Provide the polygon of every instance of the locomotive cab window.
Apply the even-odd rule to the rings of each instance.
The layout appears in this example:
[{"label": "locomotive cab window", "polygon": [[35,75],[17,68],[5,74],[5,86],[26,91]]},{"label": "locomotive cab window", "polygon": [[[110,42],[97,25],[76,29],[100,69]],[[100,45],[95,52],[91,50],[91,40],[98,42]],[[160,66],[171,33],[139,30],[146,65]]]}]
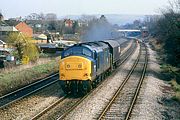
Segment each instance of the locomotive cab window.
[{"label": "locomotive cab window", "polygon": [[68,50],[64,51],[64,57],[66,57],[72,55],[84,55],[90,57],[92,57],[92,51],[89,50],[89,49],[82,47],[74,47],[70,48]]},{"label": "locomotive cab window", "polygon": [[92,56],[92,52],[90,50],[83,48],[83,54],[87,56],[91,56],[90,57]]}]

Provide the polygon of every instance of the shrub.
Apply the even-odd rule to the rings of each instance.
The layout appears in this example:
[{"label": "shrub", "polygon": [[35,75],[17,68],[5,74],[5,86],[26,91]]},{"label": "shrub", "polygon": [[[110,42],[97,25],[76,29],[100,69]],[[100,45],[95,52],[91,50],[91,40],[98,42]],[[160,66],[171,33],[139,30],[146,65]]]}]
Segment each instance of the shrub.
[{"label": "shrub", "polygon": [[173,99],[180,102],[180,85],[178,84],[177,84],[176,80],[172,80],[171,83],[172,86],[175,92],[175,96],[174,94]]}]

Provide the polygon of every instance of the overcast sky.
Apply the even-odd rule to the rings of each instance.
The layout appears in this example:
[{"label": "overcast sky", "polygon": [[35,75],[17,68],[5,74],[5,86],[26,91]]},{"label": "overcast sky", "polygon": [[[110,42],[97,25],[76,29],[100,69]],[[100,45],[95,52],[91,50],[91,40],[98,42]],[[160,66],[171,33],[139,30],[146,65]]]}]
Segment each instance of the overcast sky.
[{"label": "overcast sky", "polygon": [[136,14],[140,15],[149,14],[158,14],[159,8],[161,8],[167,5],[168,1],[169,0],[0,0],[0,11],[4,14],[5,18],[7,18],[21,16],[23,17],[28,15],[31,13],[56,13],[58,17],[66,15],[71,15],[92,14]]}]

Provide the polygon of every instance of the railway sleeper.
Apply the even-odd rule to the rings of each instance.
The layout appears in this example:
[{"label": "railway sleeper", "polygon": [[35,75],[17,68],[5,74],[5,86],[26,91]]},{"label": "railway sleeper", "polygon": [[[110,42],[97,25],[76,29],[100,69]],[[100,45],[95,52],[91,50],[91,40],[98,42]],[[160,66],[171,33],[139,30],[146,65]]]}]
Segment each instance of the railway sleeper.
[{"label": "railway sleeper", "polygon": [[61,80],[60,79],[60,83],[59,81],[61,87],[65,94],[72,94],[74,96],[80,95],[84,95],[91,91],[92,88],[96,88],[99,83],[105,79],[106,79],[106,77],[110,75],[111,71],[110,69],[100,75],[98,76],[97,77],[94,81],[86,80],[63,80],[65,81]]},{"label": "railway sleeper", "polygon": [[94,83],[89,80],[84,81],[80,80],[76,81],[78,80],[64,81],[60,80],[60,85],[65,94],[72,94],[74,96],[80,95],[84,95],[89,92],[90,92],[93,87],[93,85]]}]

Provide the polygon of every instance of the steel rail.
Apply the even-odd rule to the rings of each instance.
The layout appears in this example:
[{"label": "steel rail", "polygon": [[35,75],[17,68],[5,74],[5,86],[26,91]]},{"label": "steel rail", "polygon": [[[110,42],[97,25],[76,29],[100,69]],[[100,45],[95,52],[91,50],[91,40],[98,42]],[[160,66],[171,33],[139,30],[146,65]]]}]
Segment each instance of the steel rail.
[{"label": "steel rail", "polygon": [[144,43],[146,53],[145,54],[145,62],[143,66],[143,70],[141,75],[140,80],[138,84],[138,86],[133,97],[133,99],[130,106],[126,115],[125,120],[128,120],[130,117],[135,104],[140,91],[140,89],[141,87],[145,76],[148,63],[148,58],[147,47]]},{"label": "steel rail", "polygon": [[[123,58],[125,56],[125,58],[120,62],[119,66],[122,65],[133,54],[135,48],[135,49],[137,44],[135,46],[133,46],[133,43],[131,44],[131,47],[127,50],[121,56]],[[130,53],[129,55],[128,53]],[[127,55],[128,54],[128,55]]]},{"label": "steel rail", "polygon": [[43,81],[50,78],[55,76],[59,74],[60,73],[56,73],[43,79],[39,81],[33,83],[21,88],[7,94],[0,97],[0,99],[4,98],[8,96],[16,93],[23,90],[24,89],[25,89],[32,86],[33,85],[34,85]]},{"label": "steel rail", "polygon": [[[39,113],[32,118],[30,119],[34,120],[39,118],[48,111],[54,107],[59,103],[66,99],[68,97],[66,96],[65,96],[60,99],[56,101],[56,102],[49,106]],[[5,98],[13,94],[15,94],[19,92],[24,90],[25,89],[29,87],[31,87],[31,85],[34,85],[44,81],[45,80],[55,76],[59,74],[57,73],[53,75],[41,80],[26,86],[15,91],[11,93],[5,95],[1,97],[0,96],[0,101],[3,98]],[[7,104],[6,104],[2,106],[0,106],[0,109],[5,107],[23,98],[44,88],[58,81],[58,79],[50,83],[35,90],[29,93],[28,94],[18,98],[18,99],[12,101]],[[135,46],[133,47],[133,43],[130,48],[124,52],[121,56],[125,55],[127,56],[121,61],[120,65],[124,63],[133,52],[133,50],[135,47]],[[73,106],[75,107],[70,108],[72,109],[68,111],[70,112],[71,111],[85,99],[89,94],[93,92],[92,90],[90,93],[89,93],[76,103],[77,104]],[[64,114],[59,118],[65,117],[68,114]],[[125,54],[129,54],[128,53],[130,52],[130,54],[128,55]],[[102,83],[103,82],[101,82],[98,86]]]},{"label": "steel rail", "polygon": [[51,109],[61,102],[65,100],[67,97],[67,95],[63,96],[63,97],[59,99],[55,102],[49,106],[39,113],[35,115],[35,116],[30,119],[32,120],[36,120],[42,116],[46,113]]},{"label": "steel rail", "polygon": [[[39,88],[25,94],[26,95],[22,95],[19,97],[16,96],[19,96],[17,95],[22,93],[21,92],[31,88],[31,87],[36,86],[36,85],[48,80],[49,79],[58,75],[58,73],[56,73],[43,79],[36,82],[33,82],[33,83],[21,88],[9,93],[5,95],[0,97],[0,109],[1,109],[17,101],[21,100],[21,99],[30,95],[44,88],[49,86],[54,83],[58,81],[58,80],[53,81],[43,86],[39,87]],[[130,45],[132,46],[121,55],[122,56],[128,53],[129,51],[130,49],[132,53],[133,50],[131,50],[133,45]],[[123,61],[122,60],[120,64],[121,64],[131,55],[127,56],[126,57]],[[12,98],[13,96],[17,97],[18,98],[14,98],[14,99]],[[1,102],[2,101],[4,102]]]},{"label": "steel rail", "polygon": [[105,114],[111,106],[112,105],[114,101],[122,90],[129,79],[137,65],[139,61],[141,54],[141,48],[142,50],[141,46],[139,52],[138,56],[131,69],[124,80],[123,81],[119,88],[118,89],[113,96],[110,101],[103,110],[100,115],[98,119],[99,120],[103,119],[105,115]]},{"label": "steel rail", "polygon": [[[52,75],[45,78],[41,80],[28,85],[17,90],[7,94],[1,97],[0,98],[0,109],[1,109],[21,99],[34,93],[46,87],[48,87],[48,86],[53,84],[58,81],[58,79],[54,80],[49,81],[51,80],[50,79],[58,75],[58,73],[56,73]],[[37,88],[38,89],[32,90],[30,89],[33,88],[31,89],[36,88],[36,86],[37,86],[44,83],[45,82],[46,82],[48,83],[42,86]],[[27,93],[22,93],[25,91],[27,91]],[[20,97],[17,97],[18,96]]]},{"label": "steel rail", "polygon": [[[63,119],[71,112],[85,99],[95,90],[97,89],[94,89],[91,91],[85,96],[77,102],[66,112],[59,117],[58,118],[57,120],[59,120]],[[134,51],[133,49],[137,48],[132,46],[134,45],[132,44],[130,48],[125,52],[124,53],[124,54],[120,56],[126,55],[126,57],[121,61],[119,65],[121,65],[131,56]],[[104,82],[101,82],[97,85],[99,86]],[[130,53],[127,55],[125,54]]]}]

